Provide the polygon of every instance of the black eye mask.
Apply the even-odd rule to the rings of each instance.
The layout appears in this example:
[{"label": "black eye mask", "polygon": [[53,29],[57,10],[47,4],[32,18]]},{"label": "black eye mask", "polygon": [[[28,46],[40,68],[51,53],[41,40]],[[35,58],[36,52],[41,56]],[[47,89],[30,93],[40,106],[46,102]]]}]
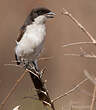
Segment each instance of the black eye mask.
[{"label": "black eye mask", "polygon": [[28,17],[27,17],[23,26],[24,27],[32,23],[33,21],[34,23],[34,19],[39,16],[42,15],[46,14],[52,11],[48,10],[50,9],[44,8],[34,8],[36,9],[32,9],[32,10]]}]

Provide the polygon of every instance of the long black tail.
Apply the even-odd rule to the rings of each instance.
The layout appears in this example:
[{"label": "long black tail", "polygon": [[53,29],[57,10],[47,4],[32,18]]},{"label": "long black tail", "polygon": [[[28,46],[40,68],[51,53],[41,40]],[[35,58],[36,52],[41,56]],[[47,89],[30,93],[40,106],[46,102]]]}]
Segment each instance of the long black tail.
[{"label": "long black tail", "polygon": [[[40,78],[36,76],[30,72],[29,73],[30,75],[33,83],[37,92],[37,94],[39,98],[39,100],[46,101],[44,102],[51,103],[49,99],[49,97],[47,93],[47,91],[45,87],[44,83],[41,78]],[[47,94],[44,94],[45,93]]]}]

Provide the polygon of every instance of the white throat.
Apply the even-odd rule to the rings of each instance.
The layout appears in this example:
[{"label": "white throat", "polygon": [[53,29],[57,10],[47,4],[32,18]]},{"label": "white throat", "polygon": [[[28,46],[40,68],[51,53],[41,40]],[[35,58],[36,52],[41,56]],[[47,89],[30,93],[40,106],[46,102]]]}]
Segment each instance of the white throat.
[{"label": "white throat", "polygon": [[42,15],[40,16],[38,16],[38,17],[34,19],[34,23],[40,24],[44,24],[46,22],[47,18],[46,16]]}]

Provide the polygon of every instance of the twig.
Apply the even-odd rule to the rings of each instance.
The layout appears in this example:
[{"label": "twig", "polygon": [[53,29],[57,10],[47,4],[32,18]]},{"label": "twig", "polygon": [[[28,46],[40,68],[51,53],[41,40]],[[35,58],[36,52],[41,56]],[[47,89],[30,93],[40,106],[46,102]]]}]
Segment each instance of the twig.
[{"label": "twig", "polygon": [[17,67],[22,68],[22,66],[15,64],[4,64],[4,66],[13,66]]},{"label": "twig", "polygon": [[93,78],[87,70],[84,70],[84,75],[95,85],[96,85],[96,81],[95,78]]},{"label": "twig", "polygon": [[96,55],[92,55],[88,54],[84,55],[85,54],[63,54],[66,56],[74,56],[87,58],[96,58]]},{"label": "twig", "polygon": [[77,89],[88,80],[87,78],[85,79],[78,84],[73,88],[67,92],[62,95],[59,96],[52,100],[53,104],[55,102],[59,99],[63,98],[64,96],[68,95],[73,92]]},{"label": "twig", "polygon": [[96,56],[92,51],[91,54],[87,54],[87,53],[84,49],[80,47],[81,54],[72,54],[74,53],[70,54],[63,54],[66,56],[74,56],[78,57],[91,58],[96,58]]},{"label": "twig", "polygon": [[26,70],[38,78],[39,78],[39,77],[38,73],[35,73],[28,69],[26,69]]},{"label": "twig", "polygon": [[92,97],[92,101],[90,106],[90,110],[94,110],[93,109],[95,103],[96,93],[96,80],[91,76],[87,70],[84,70],[84,73],[87,78],[94,84],[94,89]]},{"label": "twig", "polygon": [[81,57],[81,55],[79,54],[75,54],[71,53],[73,54],[64,54],[64,56],[72,56]]},{"label": "twig", "polygon": [[55,57],[53,56],[49,57],[42,57],[38,59],[38,61],[41,60],[51,60]]},{"label": "twig", "polygon": [[95,103],[96,93],[96,85],[95,85],[92,97],[92,101],[90,106],[90,110],[94,110],[93,109]]},{"label": "twig", "polygon": [[41,71],[41,73],[40,71],[41,77],[42,77],[46,70],[47,71],[48,71],[47,67],[44,67]]},{"label": "twig", "polygon": [[[92,42],[78,42],[64,45],[62,46],[65,47],[75,45],[83,44],[87,44],[88,43],[96,45],[96,41],[92,35],[87,31],[85,27],[78,22],[72,15],[72,14],[67,11],[67,10],[63,8],[64,12],[63,10],[62,14],[66,15],[70,18],[71,18],[72,21],[83,31]],[[89,79],[94,85],[95,87],[94,88],[93,95],[92,98],[93,96],[92,101],[90,106],[90,110],[94,110],[93,109],[95,103],[96,91],[96,80],[88,73],[89,72],[85,70],[84,73],[87,78],[88,78],[87,81]],[[84,54],[83,57],[92,58],[96,58],[96,56],[93,54],[94,55]],[[65,96],[66,94],[65,92],[65,94],[60,96],[55,99],[56,100]],[[70,93],[75,90],[75,88],[79,87],[78,86],[74,88],[70,91],[68,92],[67,93],[67,94]],[[76,56],[80,56],[82,55],[76,54],[71,54],[69,55]]]},{"label": "twig", "polygon": [[62,45],[61,47],[66,47],[75,45],[86,44],[95,44],[92,42],[74,42],[76,43],[71,43]]},{"label": "twig", "polygon": [[95,85],[94,90],[92,95],[86,91],[84,91],[82,92],[86,94],[86,92],[88,96],[92,98],[92,101],[90,106],[90,110],[93,110],[94,104],[96,100],[96,87]]},{"label": "twig", "polygon": [[36,97],[26,96],[22,98],[25,99],[29,99],[36,100],[40,100]]},{"label": "twig", "polygon": [[72,14],[67,11],[67,10],[63,8],[64,12],[63,10],[62,14],[66,15],[73,20],[73,21],[85,34],[89,37],[92,42],[92,43],[96,44],[96,41],[90,33],[86,30],[84,26],[79,23],[73,16]]},{"label": "twig", "polygon": [[27,72],[26,69],[24,72],[18,79],[12,88],[9,92],[8,94],[1,103],[0,105],[0,109],[2,109],[3,105],[4,106],[8,99],[12,94],[13,93],[20,82],[24,77]]}]

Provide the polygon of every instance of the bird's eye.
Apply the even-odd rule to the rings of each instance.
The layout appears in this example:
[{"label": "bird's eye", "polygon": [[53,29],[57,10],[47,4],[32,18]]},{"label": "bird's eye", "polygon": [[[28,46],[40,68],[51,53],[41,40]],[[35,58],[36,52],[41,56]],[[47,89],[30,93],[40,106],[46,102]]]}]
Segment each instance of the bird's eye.
[{"label": "bird's eye", "polygon": [[39,14],[43,13],[41,12],[43,11],[39,11]]}]

